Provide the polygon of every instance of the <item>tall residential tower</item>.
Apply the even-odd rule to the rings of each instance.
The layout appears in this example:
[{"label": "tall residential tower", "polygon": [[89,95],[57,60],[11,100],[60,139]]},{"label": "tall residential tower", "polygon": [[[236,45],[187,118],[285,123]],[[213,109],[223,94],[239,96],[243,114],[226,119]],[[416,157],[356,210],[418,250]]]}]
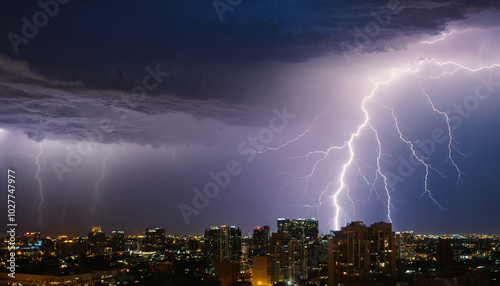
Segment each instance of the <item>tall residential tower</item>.
[{"label": "tall residential tower", "polygon": [[392,230],[392,224],[383,222],[375,223],[368,227],[364,225],[362,221],[357,221],[351,223],[337,231],[333,232],[333,236],[329,242],[329,286],[335,286],[351,282],[379,282],[384,281],[396,275],[396,255],[395,234]]}]

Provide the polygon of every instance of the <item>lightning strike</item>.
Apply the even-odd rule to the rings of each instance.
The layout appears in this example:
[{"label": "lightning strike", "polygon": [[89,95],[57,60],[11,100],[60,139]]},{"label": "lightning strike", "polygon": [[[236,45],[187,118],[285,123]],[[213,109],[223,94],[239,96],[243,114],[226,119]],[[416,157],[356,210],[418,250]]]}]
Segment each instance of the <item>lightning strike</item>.
[{"label": "lightning strike", "polygon": [[20,146],[18,150],[12,151],[6,154],[7,156],[12,155],[19,155],[24,156],[29,159],[33,159],[36,166],[35,174],[33,180],[38,185],[38,189],[40,200],[38,207],[38,227],[41,228],[41,224],[43,219],[43,205],[45,201],[44,190],[40,174],[42,170],[41,162],[40,162],[43,152],[43,148],[41,143],[38,145],[40,150],[37,155],[30,155],[24,151]]},{"label": "lightning strike", "polygon": [[450,123],[450,119],[447,113],[442,111],[438,110],[435,106],[427,92],[423,89],[422,83],[420,83],[420,87],[422,92],[424,93],[427,98],[430,105],[434,111],[435,112],[443,116],[444,119],[447,127],[448,135],[448,142],[447,146],[448,150],[448,159],[456,170],[458,174],[457,181],[457,186],[461,181],[462,183],[462,172],[459,168],[457,164],[454,160],[452,154],[452,150],[456,151],[460,154],[465,157],[465,154],[464,154],[454,147],[453,142],[455,141],[454,137],[452,133],[452,129]]},{"label": "lightning strike", "polygon": [[[359,161],[357,160],[355,160],[354,163],[357,168],[357,175],[360,176],[365,183],[366,185],[370,187],[370,191],[372,191],[376,188],[375,187],[374,185],[376,180],[375,180],[372,182],[370,182],[370,181],[363,173],[360,166],[357,161]],[[371,166],[370,166],[365,162],[363,160],[358,160],[361,161],[362,162],[368,167],[373,170],[375,170],[376,169]]]},{"label": "lightning strike", "polygon": [[92,222],[93,222],[95,218],[97,213],[96,208],[101,196],[100,185],[104,179],[106,175],[107,167],[107,161],[110,159],[111,155],[111,148],[108,148],[106,157],[103,159],[102,164],[102,170],[100,176],[96,182],[94,189],[94,194],[95,198],[92,204]]},{"label": "lightning strike", "polygon": [[[454,33],[458,31],[453,29],[449,31],[447,31],[443,33],[437,38],[433,40],[429,41],[422,41],[419,43],[426,44],[433,44],[444,40],[449,36]],[[465,32],[466,30],[462,31],[460,32]]]},{"label": "lightning strike", "polygon": [[[481,66],[477,68],[473,68],[465,66],[456,62],[452,61],[441,62],[434,59],[425,59],[420,61],[415,69],[411,70],[411,74],[417,75],[420,79],[438,79],[444,76],[449,76],[453,75],[462,69],[471,73],[475,73],[483,70],[496,68],[500,67],[500,64],[492,64],[488,66]],[[422,76],[417,73],[422,69],[424,64],[434,64],[444,69],[439,75],[435,76]],[[452,71],[446,71],[445,68],[447,66],[452,66]]]},{"label": "lightning strike", "polygon": [[40,151],[36,157],[36,159],[35,163],[37,167],[37,169],[35,173],[35,178],[38,184],[40,198],[40,202],[38,208],[39,214],[38,227],[41,228],[41,225],[43,217],[43,212],[42,208],[45,200],[43,192],[43,187],[42,182],[40,176],[41,169],[40,159],[43,152],[43,149],[41,144],[40,145],[39,143]]},{"label": "lightning strike", "polygon": [[[370,192],[368,196],[368,201],[369,201],[373,204],[371,201],[371,197],[374,193],[376,196],[378,201],[380,201],[383,205],[384,203],[381,199],[379,194],[376,190],[376,186],[375,186],[379,176],[376,168],[370,165],[364,161],[360,159],[358,159],[354,161],[355,166],[356,164],[358,176],[362,178],[366,185],[370,187]],[[360,161],[369,168],[375,173],[375,178],[371,181],[364,175],[357,161]]]},{"label": "lightning strike", "polygon": [[289,177],[292,177],[292,179],[290,180],[285,184],[281,187],[280,192],[281,192],[285,189],[290,185],[296,181],[306,179],[307,176],[296,176],[292,174],[283,172],[281,172],[276,175],[285,175]]},{"label": "lightning strike", "polygon": [[[303,155],[288,158],[284,161],[301,159],[305,161],[314,156],[315,161],[309,173],[302,176],[296,176],[289,174],[293,179],[283,186],[282,190],[297,180],[305,180],[304,193],[308,189],[309,181],[323,162],[327,159],[332,152],[347,152],[347,157],[343,163],[337,167],[338,173],[329,181],[321,192],[317,203],[304,205],[301,207],[318,207],[322,205],[325,196],[332,200],[335,211],[333,218],[330,222],[337,231],[340,226],[341,214],[347,219],[347,214],[340,202],[340,197],[343,193],[351,201],[354,215],[356,212],[354,202],[350,195],[350,187],[346,180],[348,173],[356,166],[356,171],[370,188],[370,198],[374,191],[378,200],[387,207],[387,220],[392,223],[392,213],[395,208],[392,203],[391,190],[389,179],[382,170],[383,147],[379,133],[371,121],[370,113],[366,106],[369,101],[375,101],[374,97],[381,86],[389,84],[402,75],[410,75],[420,79],[420,88],[430,106],[434,112],[442,116],[447,127],[448,132],[447,153],[447,159],[457,173],[457,184],[461,183],[463,174],[454,158],[454,153],[467,156],[455,147],[456,141],[451,127],[449,115],[436,107],[430,96],[424,89],[422,85],[422,80],[434,80],[453,75],[460,71],[466,71],[473,73],[488,69],[500,68],[500,64],[494,64],[472,68],[453,61],[440,61],[433,59],[421,59],[417,64],[407,68],[393,68],[388,79],[377,81],[372,81],[373,87],[367,96],[363,98],[360,105],[363,116],[363,120],[343,144],[332,146],[324,150],[309,151]],[[434,196],[429,187],[429,180],[430,172],[433,171],[445,178],[444,174],[429,163],[429,159],[415,149],[418,141],[413,142],[406,137],[401,129],[395,110],[387,107],[382,101],[382,105],[390,111],[399,138],[408,148],[412,156],[424,166],[425,171],[422,196],[426,195],[442,210],[446,210]],[[377,143],[375,151],[376,163],[374,167],[366,165],[375,172],[375,178],[371,182],[363,173],[357,161],[354,143],[366,129],[371,130]],[[257,153],[263,153],[282,149],[306,136],[323,116],[329,112],[329,108],[317,116],[306,130],[294,138],[277,147],[269,147]],[[375,185],[381,179],[387,202],[382,202],[380,195],[375,189]],[[420,42],[426,44],[431,44],[445,40],[448,36],[458,31],[451,30],[436,40]],[[425,74],[425,68],[430,68],[434,74]],[[327,195],[335,187],[332,196]]]},{"label": "lightning strike", "polygon": [[373,131],[375,135],[377,143],[377,148],[378,146],[377,153],[376,164],[377,166],[376,171],[375,182],[377,181],[379,174],[383,179],[384,189],[386,193],[387,197],[387,218],[390,223],[392,223],[391,210],[391,198],[390,191],[388,185],[388,180],[386,175],[384,175],[382,171],[380,161],[381,163],[382,149],[382,144],[377,130],[374,128],[372,124],[368,124]]},{"label": "lightning strike", "polygon": [[297,136],[293,139],[288,141],[277,147],[268,147],[261,151],[256,151],[258,154],[267,152],[268,151],[274,151],[279,150],[297,141],[310,132],[310,131],[318,120],[330,111],[331,101],[330,103],[325,111],[321,113],[317,116],[315,118],[307,129],[299,135]]},{"label": "lightning strike", "polygon": [[399,126],[399,122],[397,117],[395,114],[394,110],[387,107],[391,111],[395,126],[399,135],[400,140],[407,144],[407,145],[411,152],[413,157],[421,163],[425,168],[425,170],[424,191],[422,195],[427,194],[431,199],[440,209],[445,210],[445,208],[441,206],[441,204],[436,200],[431,192],[428,187],[429,170],[431,169],[435,169],[430,164],[426,163],[423,157],[419,155],[415,149],[415,146],[413,142],[405,138]]},{"label": "lightning strike", "polygon": [[[363,112],[364,116],[364,120],[362,124],[357,128],[356,132],[351,134],[350,139],[346,143],[349,153],[349,157],[346,163],[342,166],[340,174],[339,186],[334,193],[333,198],[333,203],[335,207],[334,226],[336,230],[340,228],[339,217],[343,211],[338,201],[340,193],[341,194],[345,188],[348,194],[348,188],[345,181],[346,173],[348,168],[351,167],[353,161],[355,157],[355,151],[353,145],[355,139],[359,137],[363,129],[368,126],[372,127],[370,123],[370,116],[368,111],[366,108],[366,104],[369,100],[373,98],[380,85],[386,84],[390,82],[398,75],[395,69],[391,70],[391,75],[388,80],[383,81],[373,82],[374,87],[369,95],[364,98],[361,103],[361,108]],[[393,220],[390,216],[390,194],[388,190],[387,190],[388,198],[388,217],[391,222]],[[377,132],[374,132],[378,143],[380,141]],[[385,184],[387,189],[387,182],[386,177],[382,175],[385,179]],[[381,170],[377,168],[377,173],[382,174]]]}]

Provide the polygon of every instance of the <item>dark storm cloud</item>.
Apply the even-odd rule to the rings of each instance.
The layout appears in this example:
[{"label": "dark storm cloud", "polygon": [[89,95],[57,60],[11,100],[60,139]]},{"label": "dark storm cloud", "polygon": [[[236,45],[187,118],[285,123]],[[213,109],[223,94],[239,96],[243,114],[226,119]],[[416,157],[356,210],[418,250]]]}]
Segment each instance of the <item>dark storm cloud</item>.
[{"label": "dark storm cloud", "polygon": [[[215,62],[238,62],[242,64],[255,61],[272,61],[286,63],[300,62],[334,53],[344,53],[340,43],[345,42],[354,46],[357,52],[375,52],[404,48],[406,42],[398,40],[405,35],[408,42],[413,35],[427,34],[434,35],[445,29],[450,22],[465,19],[470,15],[487,9],[500,7],[500,3],[494,0],[470,1],[365,0],[361,1],[292,0],[286,1],[248,0],[224,13],[222,22],[211,1],[83,1],[75,0],[61,6],[58,13],[26,44],[19,44],[19,53],[15,53],[7,37],[2,37],[1,54],[27,60],[32,67],[44,74],[71,81],[82,80],[90,87],[128,90],[140,81],[143,67],[152,62],[168,66],[173,75],[156,93],[175,92],[178,96],[190,98],[233,98],[238,96],[218,89],[211,76],[200,70],[200,66],[210,66]],[[404,9],[392,15],[388,25],[366,45],[357,46],[353,43],[357,28],[363,30],[367,23],[375,20],[373,14],[386,10],[388,4]],[[6,25],[0,25],[0,34],[5,35],[11,32],[21,35],[21,17],[30,18],[40,7],[33,2],[31,6],[10,1],[8,14],[1,16]]]},{"label": "dark storm cloud", "polygon": [[206,144],[218,136],[217,132],[231,125],[242,126],[260,124],[260,119],[251,119],[249,115],[259,114],[259,110],[251,107],[226,103],[216,100],[205,101],[180,99],[169,95],[151,96],[136,98],[127,93],[109,90],[94,90],[86,89],[78,83],[69,83],[52,81],[30,70],[25,64],[0,57],[0,126],[4,128],[22,130],[28,138],[40,142],[45,138],[53,140],[91,140],[103,143],[116,142],[129,142],[145,145],[159,146],[173,144]]},{"label": "dark storm cloud", "polygon": [[[277,81],[262,79],[241,81],[240,68],[266,61],[294,63],[328,55],[344,53],[340,43],[345,42],[356,47],[356,52],[372,52],[403,48],[412,35],[437,34],[451,22],[466,19],[469,15],[500,6],[497,1],[408,1],[368,0],[352,2],[315,0],[311,1],[245,1],[224,14],[222,23],[212,1],[74,1],[59,6],[59,12],[27,42],[19,45],[19,53],[14,53],[8,38],[3,36],[0,52],[23,62],[2,57],[0,124],[23,130],[29,138],[39,141],[45,138],[75,140],[86,138],[88,130],[99,130],[111,124],[104,132],[103,142],[132,142],[157,146],[171,143],[208,141],[204,136],[214,138],[216,131],[231,125],[259,125],[263,108],[268,113],[271,106],[284,106],[289,99]],[[156,64],[170,73],[143,101],[128,103],[122,99],[137,85],[141,85],[145,72],[143,67]],[[357,28],[364,29],[365,25],[374,19],[373,13],[387,10],[388,4],[403,9],[391,15],[390,23],[366,44],[358,46],[353,42]],[[22,17],[30,18],[41,8],[37,5],[28,6],[11,1],[9,12],[1,17],[7,25],[0,25],[1,34],[15,33],[22,35]],[[479,19],[474,25],[482,25]],[[185,127],[179,128],[181,122]]]},{"label": "dark storm cloud", "polygon": [[[292,217],[310,216],[309,208],[285,207],[316,203],[318,193],[327,186],[346,154],[338,151],[323,164],[306,191],[282,171],[299,177],[309,174],[313,158],[294,162],[283,158],[300,156],[309,151],[325,150],[337,142],[341,145],[362,121],[359,98],[370,90],[368,76],[412,58],[415,46],[407,45],[409,54],[389,52],[348,65],[341,55],[316,62],[312,59],[345,53],[340,43],[350,44],[356,54],[390,51],[435,35],[451,27],[498,27],[498,1],[409,1],[401,0],[402,10],[392,14],[388,25],[364,44],[355,44],[357,29],[363,30],[374,18],[373,13],[384,12],[391,0],[338,1],[334,0],[246,0],[225,14],[222,22],[211,0],[71,0],[59,6],[59,11],[15,52],[7,36],[11,32],[22,36],[23,16],[30,21],[40,8],[38,0],[26,1],[5,0],[0,14],[0,128],[7,130],[2,136],[2,165],[12,162],[27,174],[36,171],[34,156],[25,158],[18,152],[26,150],[30,156],[40,155],[45,196],[41,196],[36,180],[26,177],[26,202],[43,198],[44,224],[52,227],[65,196],[68,221],[72,228],[87,232],[85,209],[93,207],[96,185],[102,179],[101,223],[117,222],[129,229],[141,229],[153,222],[167,223],[168,233],[198,233],[211,224],[234,224],[249,229],[281,216]],[[467,172],[476,176],[466,188],[471,190],[494,189],[496,170],[498,138],[497,124],[483,125],[471,116],[459,135],[478,144],[463,149],[487,152]],[[328,115],[320,120],[307,136],[278,152],[269,152],[250,163],[237,147],[251,135],[255,138],[274,114],[271,109],[285,107],[298,118],[265,146],[276,147],[303,132],[334,96]],[[178,204],[193,202],[193,188],[201,188],[211,181],[210,172],[224,170],[229,160],[239,160],[243,169],[242,175],[231,179],[231,184],[187,227],[178,210]],[[419,221],[428,227],[438,216],[429,201],[419,200],[423,184],[420,167],[396,195],[400,226],[407,226],[402,218]],[[495,226],[494,192],[480,192],[485,196],[473,210],[469,205],[480,193],[462,192],[459,205],[449,215],[449,223],[437,222],[446,229],[483,216]],[[483,44],[468,38],[459,39],[424,55],[456,59],[455,53],[474,55],[478,44],[484,57],[497,54],[495,37],[483,37],[493,41]],[[68,149],[87,139],[107,144],[126,142],[131,144],[100,146],[70,173],[65,173],[63,184],[58,178],[52,163],[68,163]],[[143,86],[148,66],[169,73],[147,96],[138,100],[129,96],[135,86]],[[403,100],[401,113],[410,108],[416,112],[421,110],[406,103],[411,96],[406,85],[394,88],[394,96]],[[467,90],[450,81],[440,90],[443,99]],[[376,155],[376,143],[359,138],[359,148]],[[326,226],[334,209],[325,202],[320,221]],[[399,140],[393,144],[384,136],[384,152],[404,147]],[[446,190],[454,191],[455,179],[448,186],[430,185],[439,196]],[[426,120],[412,119],[408,127],[430,126]],[[373,217],[385,218],[385,206],[381,209],[374,206]],[[38,208],[33,208],[32,216],[24,214],[26,223],[36,221]],[[480,202],[491,203],[491,212],[477,211],[485,209]],[[166,148],[142,148],[135,145],[170,146]],[[475,134],[474,129],[491,135],[490,139]],[[490,122],[498,122],[498,112],[493,119],[478,111]],[[110,159],[105,169],[106,151]],[[491,173],[481,172],[486,165]],[[353,184],[352,191],[362,190]],[[491,12],[490,18],[481,17]]]}]

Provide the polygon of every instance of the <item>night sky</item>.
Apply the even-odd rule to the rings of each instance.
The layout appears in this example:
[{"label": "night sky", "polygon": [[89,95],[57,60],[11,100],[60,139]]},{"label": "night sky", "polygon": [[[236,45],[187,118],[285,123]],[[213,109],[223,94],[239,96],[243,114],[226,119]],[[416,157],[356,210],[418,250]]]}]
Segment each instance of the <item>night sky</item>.
[{"label": "night sky", "polygon": [[[100,1],[58,0],[22,1],[3,0],[0,12],[0,170],[0,188],[7,192],[7,168],[16,170],[16,207],[19,232],[40,231],[44,234],[86,234],[93,225],[102,225],[103,231],[122,230],[130,234],[142,234],[146,227],[163,226],[168,234],[199,234],[212,225],[236,225],[246,234],[258,225],[270,225],[276,232],[276,218],[318,218],[321,234],[357,219],[365,222],[392,221],[394,231],[412,230],[418,233],[500,233],[500,167],[500,5],[499,1],[297,0],[206,0],[119,0]],[[0,214],[7,214],[6,203],[0,204]]]}]

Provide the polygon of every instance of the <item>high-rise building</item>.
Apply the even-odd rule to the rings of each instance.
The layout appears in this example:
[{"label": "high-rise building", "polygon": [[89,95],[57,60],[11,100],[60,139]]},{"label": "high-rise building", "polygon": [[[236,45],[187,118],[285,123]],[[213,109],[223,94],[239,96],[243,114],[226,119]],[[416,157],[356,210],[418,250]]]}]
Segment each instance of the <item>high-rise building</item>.
[{"label": "high-rise building", "polygon": [[124,231],[112,231],[110,239],[110,246],[113,252],[117,252],[124,251],[125,249],[125,238]]},{"label": "high-rise building", "polygon": [[411,231],[406,231],[404,232],[396,232],[395,236],[396,240],[396,257],[399,259],[407,260],[411,260],[415,255],[415,245],[414,241],[413,232]]},{"label": "high-rise building", "polygon": [[103,233],[100,226],[92,226],[92,230],[88,235],[89,251],[92,253],[96,254],[100,254],[104,252],[104,249],[106,245],[106,237],[104,231]]},{"label": "high-rise building", "polygon": [[270,240],[268,252],[268,274],[270,283],[284,282],[290,285],[300,283],[300,279],[307,279],[307,259],[305,242],[301,240],[292,237],[290,233],[274,233],[273,234]]},{"label": "high-rise building", "polygon": [[258,285],[265,286],[272,285],[270,275],[268,275],[269,265],[269,256],[255,256],[251,259],[253,259],[252,267],[253,277],[253,285]]},{"label": "high-rise building", "polygon": [[142,251],[142,239],[138,238],[140,237],[132,236],[129,236],[125,237],[125,251]]},{"label": "high-rise building", "polygon": [[240,262],[242,251],[242,240],[241,231],[238,227],[232,226],[224,226],[219,227],[215,226],[206,229],[204,239],[205,243],[204,248],[205,255],[208,261],[213,265],[217,262]]},{"label": "high-rise building", "polygon": [[454,256],[454,249],[453,242],[451,239],[447,239],[439,238],[436,244],[436,259],[439,271],[440,270],[442,270],[454,265],[455,261]]},{"label": "high-rise building", "polygon": [[22,238],[21,239],[21,243],[26,244],[33,244],[31,245],[38,243],[42,240],[42,236],[41,236],[40,232],[26,232]]},{"label": "high-rise building", "polygon": [[22,253],[24,255],[30,256],[35,254],[38,252],[42,245],[42,241],[44,240],[40,234],[40,232],[26,232],[23,236],[18,239],[18,242],[22,245],[19,249]]},{"label": "high-rise building", "polygon": [[201,241],[197,238],[190,238],[186,243],[186,249],[191,252],[197,252],[199,249],[201,252],[201,245],[202,245]]},{"label": "high-rise building", "polygon": [[165,229],[164,229],[160,227],[155,227],[151,228],[147,228],[145,234],[145,236],[143,242],[143,251],[148,252],[161,252],[165,250]]},{"label": "high-rise building", "polygon": [[372,224],[369,228],[360,221],[356,221],[351,223],[337,231],[333,232],[333,236],[329,242],[329,286],[336,286],[344,283],[364,281],[377,282],[383,281],[396,275],[396,265],[395,234],[392,230],[392,224],[381,222]]},{"label": "high-rise building", "polygon": [[265,256],[267,251],[267,248],[269,241],[271,233],[270,228],[269,226],[262,226],[264,227],[256,226],[258,227],[254,227],[253,231],[252,242],[252,249],[251,253],[252,257],[255,256]]},{"label": "high-rise building", "polygon": [[317,239],[319,232],[318,226],[318,222],[315,218],[307,219],[301,219],[303,218],[295,219],[291,219],[293,220],[282,218],[277,219],[277,225],[278,233],[282,232],[286,232],[291,234],[292,238],[301,239],[303,240],[308,239]]},{"label": "high-rise building", "polygon": [[[77,237],[59,236],[54,244],[54,248],[56,251],[57,255],[65,256],[70,255],[81,255],[85,254],[88,250],[89,245],[85,237]],[[96,253],[95,251],[91,253]]]},{"label": "high-rise building", "polygon": [[236,285],[238,282],[239,275],[240,269],[239,270],[240,264],[236,262],[218,262],[216,263],[215,264],[215,273],[216,279],[220,281],[221,282],[221,286],[229,286]]}]

